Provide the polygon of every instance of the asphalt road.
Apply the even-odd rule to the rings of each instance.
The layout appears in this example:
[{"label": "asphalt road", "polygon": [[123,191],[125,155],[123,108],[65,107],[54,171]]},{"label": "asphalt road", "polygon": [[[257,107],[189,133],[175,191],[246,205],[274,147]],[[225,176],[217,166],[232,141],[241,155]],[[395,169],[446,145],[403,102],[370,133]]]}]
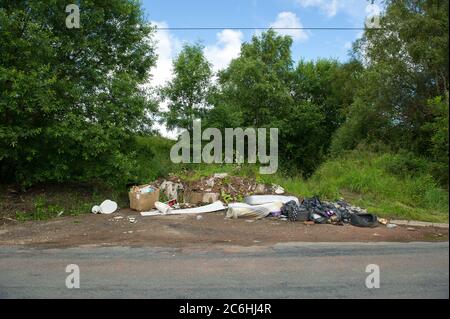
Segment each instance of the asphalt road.
[{"label": "asphalt road", "polygon": [[[248,247],[232,246],[208,249],[200,248],[185,249],[108,247],[88,247],[40,250],[27,248],[12,248],[0,247],[0,298],[7,298],[449,298],[449,242],[434,243],[289,243],[266,247]],[[67,289],[66,284],[66,268],[67,264],[78,264],[80,271],[80,289]],[[366,268],[368,264],[378,264],[380,272],[380,288],[366,288]]]}]

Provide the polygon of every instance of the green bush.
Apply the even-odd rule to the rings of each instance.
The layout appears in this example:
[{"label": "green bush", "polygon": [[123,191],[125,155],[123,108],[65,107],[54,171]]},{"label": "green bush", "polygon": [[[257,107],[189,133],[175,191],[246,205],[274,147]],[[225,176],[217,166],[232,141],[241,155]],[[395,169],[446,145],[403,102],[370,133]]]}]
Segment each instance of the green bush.
[{"label": "green bush", "polygon": [[106,3],[98,0],[82,1],[82,27],[78,29],[68,29],[65,24],[67,1],[59,0],[45,1],[2,1],[0,7],[0,175],[2,181],[17,182],[25,186],[43,182],[87,181],[99,180],[112,184],[120,184],[132,178],[131,173],[136,164],[130,141],[136,131],[150,124],[147,116],[156,106],[147,99],[140,85],[147,81],[148,71],[155,63],[156,58],[152,42],[147,39],[152,36],[152,28],[146,24],[138,0],[119,0]]},{"label": "green bush", "polygon": [[135,150],[136,160],[136,164],[131,170],[132,176],[128,181],[128,183],[133,183],[140,184],[147,183],[161,177],[166,176],[170,173],[181,169],[183,165],[172,163],[170,159],[170,150],[175,141],[170,140],[159,136],[137,136],[133,144]]}]

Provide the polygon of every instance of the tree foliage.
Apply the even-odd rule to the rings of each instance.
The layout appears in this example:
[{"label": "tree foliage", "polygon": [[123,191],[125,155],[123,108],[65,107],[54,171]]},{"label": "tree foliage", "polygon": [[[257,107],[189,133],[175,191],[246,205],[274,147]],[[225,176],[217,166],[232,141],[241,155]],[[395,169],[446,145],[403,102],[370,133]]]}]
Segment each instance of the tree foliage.
[{"label": "tree foliage", "polygon": [[229,127],[278,128],[280,133],[279,140],[279,156],[286,169],[296,169],[308,176],[323,159],[327,152],[333,132],[337,129],[344,119],[344,111],[352,101],[352,79],[361,65],[357,62],[342,64],[336,61],[320,60],[313,62],[300,61],[295,68],[291,56],[292,38],[279,35],[274,31],[270,30],[258,36],[254,36],[251,41],[242,45],[240,56],[232,61],[227,69],[220,72],[218,87],[213,97],[214,108],[206,115],[207,125],[223,129]]},{"label": "tree foliage", "polygon": [[146,24],[138,0],[115,0],[111,1],[87,0],[81,2],[80,11],[81,28],[67,29],[65,22],[67,1],[58,0],[42,1],[28,1],[6,0],[1,2],[0,9],[0,149],[1,180],[8,179],[28,184],[44,181],[87,180],[102,179],[109,181],[128,178],[133,165],[130,147],[131,137],[135,132],[149,127],[147,112],[154,110],[155,104],[150,102],[139,86],[147,80],[149,70],[155,63],[154,45],[151,41],[152,28]]},{"label": "tree foliage", "polygon": [[169,129],[180,128],[188,129],[191,133],[193,120],[203,117],[208,104],[207,100],[209,95],[212,72],[210,64],[204,56],[201,45],[196,44],[194,45],[185,45],[180,53],[173,62],[173,79],[165,86],[160,91],[163,101],[168,101],[168,111],[163,113],[163,116]]},{"label": "tree foliage", "polygon": [[[174,78],[159,90],[161,107],[166,102],[167,110],[161,114],[169,129],[178,128],[192,129],[192,119],[202,118],[205,126],[223,129],[230,127],[279,128],[279,161],[284,170],[297,170],[308,176],[328,158],[359,147],[377,148],[408,155],[394,166],[394,170],[409,171],[418,157],[431,165],[420,165],[420,169],[429,170],[443,184],[448,183],[448,118],[449,114],[448,1],[428,0],[385,0],[380,29],[366,29],[362,37],[354,43],[353,55],[345,63],[330,59],[294,63],[291,51],[293,40],[272,30],[255,35],[241,46],[241,53],[223,70],[214,75],[200,44],[186,45],[173,62]],[[3,0],[0,8],[0,179],[29,184],[44,181],[90,180],[128,181],[136,174],[136,153],[143,150],[134,144],[135,136],[151,128],[151,115],[157,112],[157,104],[148,97],[143,88],[156,59],[152,27],[146,23],[138,0],[87,0],[80,2],[81,28],[68,29],[65,24],[67,2],[60,0],[39,1]]]},{"label": "tree foliage", "polygon": [[242,45],[240,56],[232,61],[228,67],[220,73],[218,87],[214,95],[214,107],[207,115],[208,123],[222,128],[230,125],[248,127],[276,127],[280,129],[279,153],[285,167],[296,168],[308,175],[329,155],[336,156],[361,144],[385,145],[387,149],[410,152],[435,162],[438,168],[434,175],[448,181],[448,137],[448,79],[448,1],[412,0],[393,1],[387,0],[385,4],[386,9],[381,15],[381,29],[366,29],[362,37],[354,43],[353,55],[348,63],[341,63],[333,60],[301,61],[294,67],[291,55],[292,40],[288,37],[279,35],[272,30],[253,37],[251,41]]},{"label": "tree foliage", "polygon": [[386,1],[386,9],[381,18],[381,30],[366,30],[362,38],[354,44],[354,54],[365,66],[364,74],[355,90],[356,98],[349,111],[346,122],[338,131],[333,142],[333,149],[338,152],[343,149],[350,149],[362,142],[367,143],[382,142],[397,150],[405,149],[440,162],[443,168],[448,167],[448,144],[443,137],[448,131],[448,124],[443,120],[448,112],[448,76],[449,72],[448,55],[448,1],[403,0],[405,1]]}]

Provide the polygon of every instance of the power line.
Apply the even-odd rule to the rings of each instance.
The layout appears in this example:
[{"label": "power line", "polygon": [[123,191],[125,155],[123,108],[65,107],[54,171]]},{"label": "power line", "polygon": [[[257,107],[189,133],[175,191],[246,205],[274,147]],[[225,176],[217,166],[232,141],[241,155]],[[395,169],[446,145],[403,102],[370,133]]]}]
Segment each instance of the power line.
[{"label": "power line", "polygon": [[[271,29],[274,30],[357,30],[361,31],[362,30],[366,30],[367,28],[361,27],[306,27],[290,28],[286,27],[282,28],[273,27],[275,28],[265,27],[156,27],[156,30],[165,30],[169,31],[186,30],[222,30],[226,29],[235,30],[267,30]],[[373,29],[378,30],[383,28],[368,28],[373,30]]]}]

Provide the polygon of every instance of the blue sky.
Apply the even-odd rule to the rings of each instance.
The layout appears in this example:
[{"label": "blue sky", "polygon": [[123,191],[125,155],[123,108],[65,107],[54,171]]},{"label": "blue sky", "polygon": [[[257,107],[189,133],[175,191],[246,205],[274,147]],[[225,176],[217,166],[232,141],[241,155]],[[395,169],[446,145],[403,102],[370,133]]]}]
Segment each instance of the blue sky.
[{"label": "blue sky", "polygon": [[[213,27],[224,28],[223,30],[159,30],[156,35],[158,59],[156,68],[152,72],[153,76],[152,85],[161,85],[171,78],[171,68],[172,60],[179,51],[183,43],[201,42],[205,47],[204,52],[216,70],[226,67],[231,60],[239,55],[241,43],[251,40],[252,35],[262,31],[252,30],[230,30],[226,28],[255,27],[338,27],[363,28],[366,15],[373,9],[369,0],[214,0],[141,0],[147,19],[160,27]],[[311,60],[322,58],[335,58],[341,61],[347,61],[351,43],[361,35],[363,31],[355,30],[289,30],[284,32],[293,37],[292,57],[297,63],[300,59]]]}]

